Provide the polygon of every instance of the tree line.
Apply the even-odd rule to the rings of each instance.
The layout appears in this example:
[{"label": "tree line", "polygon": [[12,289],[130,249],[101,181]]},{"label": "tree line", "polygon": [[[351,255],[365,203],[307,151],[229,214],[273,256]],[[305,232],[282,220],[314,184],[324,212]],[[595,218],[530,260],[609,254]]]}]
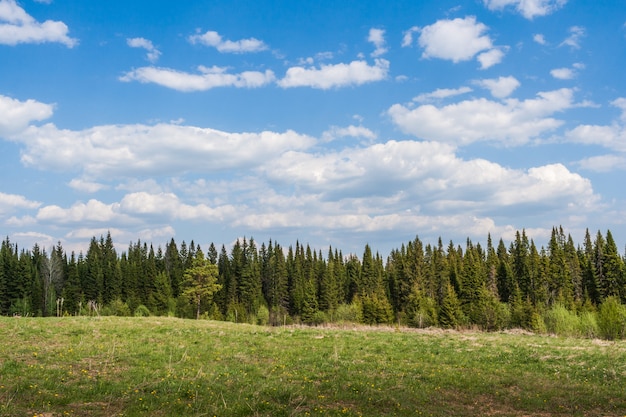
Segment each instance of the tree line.
[{"label": "tree line", "polygon": [[[496,245],[488,235],[486,246],[467,240],[463,246],[438,240],[437,244],[424,243],[418,237],[391,251],[386,259],[366,245],[361,257],[331,248],[325,254],[299,242],[286,248],[274,241],[258,245],[253,238],[238,240],[230,250],[210,244],[206,251],[193,242],[177,244],[173,239],[163,248],[139,241],[130,244],[127,250],[118,255],[110,234],[92,239],[85,254],[65,253],[60,242],[48,252],[37,245],[30,249],[20,249],[7,238],[0,245],[0,314],[45,316],[88,314],[202,316],[213,319],[266,324],[304,323],[309,324],[344,321],[372,324],[398,324],[419,327],[439,326],[445,328],[468,327],[495,330],[512,327],[543,331],[564,314],[599,321],[603,306],[610,305],[615,320],[624,322],[618,337],[626,332],[626,259],[620,254],[610,231],[593,236],[587,231],[583,242],[578,245],[559,227],[553,229],[547,246],[537,247],[522,229],[508,247],[501,238]],[[212,289],[199,298],[184,274],[198,265],[199,258],[213,267],[215,279],[209,283]]]}]

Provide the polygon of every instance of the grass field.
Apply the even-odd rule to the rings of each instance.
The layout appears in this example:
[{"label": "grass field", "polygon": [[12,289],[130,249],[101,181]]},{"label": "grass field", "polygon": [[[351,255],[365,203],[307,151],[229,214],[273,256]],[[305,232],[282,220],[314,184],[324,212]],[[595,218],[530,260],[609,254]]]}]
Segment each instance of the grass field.
[{"label": "grass field", "polygon": [[270,328],[220,322],[155,317],[143,318],[19,318],[1,317],[0,322],[0,416],[8,416],[312,416],[317,415],[338,416],[493,415],[504,416],[626,416],[626,343],[508,333],[484,333],[365,328]]}]

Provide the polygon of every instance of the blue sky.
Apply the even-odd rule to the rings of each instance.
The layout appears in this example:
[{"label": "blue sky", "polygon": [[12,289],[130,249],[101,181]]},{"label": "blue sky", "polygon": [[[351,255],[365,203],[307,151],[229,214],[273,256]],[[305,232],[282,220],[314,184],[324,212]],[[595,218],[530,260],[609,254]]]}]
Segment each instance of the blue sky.
[{"label": "blue sky", "polygon": [[138,239],[160,245],[170,240],[229,245],[242,236],[289,245],[298,240],[323,250],[329,246],[360,254],[366,242],[384,255],[416,236],[434,244],[439,236],[462,245],[467,237],[484,243],[488,234],[508,241],[522,227],[540,245],[545,243],[553,226],[561,225],[580,243],[587,227],[593,232],[610,229],[621,246],[626,235],[623,183],[626,167],[626,10],[622,1],[513,0],[433,1],[153,1],[0,0],[0,230],[21,247],[30,248],[36,242],[47,248],[60,241],[66,250],[84,250],[91,237],[111,232],[119,252]]}]

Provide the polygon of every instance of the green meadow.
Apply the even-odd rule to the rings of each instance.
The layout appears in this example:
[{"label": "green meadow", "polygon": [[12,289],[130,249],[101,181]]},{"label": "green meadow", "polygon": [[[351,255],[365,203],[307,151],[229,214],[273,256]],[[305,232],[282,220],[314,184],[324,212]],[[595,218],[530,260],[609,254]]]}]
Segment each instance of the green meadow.
[{"label": "green meadow", "polygon": [[157,317],[136,318],[114,317],[20,318],[0,317],[0,416],[8,416],[324,416],[472,416],[481,415],[514,416],[626,416],[626,343],[530,334],[522,332],[491,333],[361,327],[265,327],[223,322]]}]

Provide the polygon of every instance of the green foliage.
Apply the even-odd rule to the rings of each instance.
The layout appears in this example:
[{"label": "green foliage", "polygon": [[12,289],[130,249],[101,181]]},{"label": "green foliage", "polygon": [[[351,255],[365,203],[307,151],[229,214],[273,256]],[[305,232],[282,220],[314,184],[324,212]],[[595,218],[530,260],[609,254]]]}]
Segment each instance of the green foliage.
[{"label": "green foliage", "polygon": [[599,336],[599,328],[597,318],[597,314],[594,312],[588,311],[584,311],[580,313],[579,320],[579,325],[578,334],[583,337],[592,339]]},{"label": "green foliage", "polygon": [[185,270],[183,277],[183,288],[182,295],[188,299],[192,303],[196,306],[196,319],[200,318],[202,301],[210,300],[213,294],[221,288],[221,285],[217,284],[218,268],[208,260],[205,259],[202,251],[197,251],[196,256],[193,260],[191,267]]},{"label": "green foliage", "polygon": [[131,316],[131,311],[128,305],[119,298],[117,298],[112,301],[108,307],[109,307],[111,315],[118,316]]},{"label": "green foliage", "polygon": [[498,298],[485,288],[483,288],[480,293],[478,300],[471,306],[471,319],[473,323],[479,326],[482,330],[491,331],[497,331],[508,327],[511,319],[511,314],[508,305],[499,301]]},{"label": "green foliage", "polygon": [[149,317],[151,314],[149,309],[144,305],[138,305],[134,311],[134,317]]},{"label": "green foliage", "polygon": [[258,310],[256,314],[257,319],[257,323],[255,324],[261,325],[265,325],[269,324],[270,313],[268,308],[264,305],[261,305]]},{"label": "green foliage", "polygon": [[[59,243],[49,251],[36,245],[30,250],[20,250],[6,238],[0,245],[0,314],[30,316],[77,315],[131,315],[142,304],[153,314],[192,318],[204,314],[209,319],[277,325],[293,322],[314,324],[323,321],[346,321],[373,324],[396,322],[414,327],[440,326],[446,328],[471,327],[492,330],[514,327],[539,332],[617,338],[626,337],[620,326],[620,314],[606,307],[601,321],[599,306],[613,296],[618,303],[626,301],[626,267],[611,233],[592,235],[587,231],[583,245],[579,246],[560,228],[554,228],[547,247],[539,247],[520,230],[508,247],[501,238],[496,250],[489,235],[486,250],[467,239],[465,249],[451,242],[444,246],[440,237],[436,245],[424,244],[417,238],[392,251],[386,261],[367,244],[361,258],[354,255],[343,256],[341,251],[329,249],[325,260],[321,252],[299,243],[285,249],[276,242],[262,243],[259,250],[252,238],[240,240],[228,251],[223,245],[219,253],[213,244],[209,244],[208,259],[195,243],[176,245],[173,239],[162,249],[140,241],[130,244],[127,251],[118,254],[109,233],[91,240],[86,255],[66,254]],[[56,301],[63,298],[62,311],[57,311]]]},{"label": "green foliage", "polygon": [[464,325],[467,323],[467,319],[463,311],[462,311],[460,302],[453,287],[449,283],[439,311],[438,317],[440,326],[444,328],[456,328]]},{"label": "green foliage", "polygon": [[408,298],[405,311],[407,323],[410,327],[423,328],[429,327],[437,325],[437,306],[436,302],[433,298],[425,296],[419,289],[414,288]]},{"label": "green foliage", "polygon": [[578,336],[581,328],[580,320],[578,316],[561,304],[556,304],[546,312],[544,316],[544,319],[546,326],[548,332],[554,334],[561,336]]},{"label": "green foliage", "polygon": [[390,304],[387,298],[375,294],[365,296],[361,299],[363,323],[372,325],[381,324],[390,324],[393,320],[393,312]]},{"label": "green foliage", "polygon": [[349,304],[340,304],[335,311],[333,315],[333,320],[338,323],[363,323],[363,318],[362,307],[360,302],[361,301],[357,299]]},{"label": "green foliage", "polygon": [[617,297],[609,296],[601,305],[598,314],[598,327],[600,336],[605,339],[610,340],[618,340],[626,337],[626,306],[622,305]]}]

